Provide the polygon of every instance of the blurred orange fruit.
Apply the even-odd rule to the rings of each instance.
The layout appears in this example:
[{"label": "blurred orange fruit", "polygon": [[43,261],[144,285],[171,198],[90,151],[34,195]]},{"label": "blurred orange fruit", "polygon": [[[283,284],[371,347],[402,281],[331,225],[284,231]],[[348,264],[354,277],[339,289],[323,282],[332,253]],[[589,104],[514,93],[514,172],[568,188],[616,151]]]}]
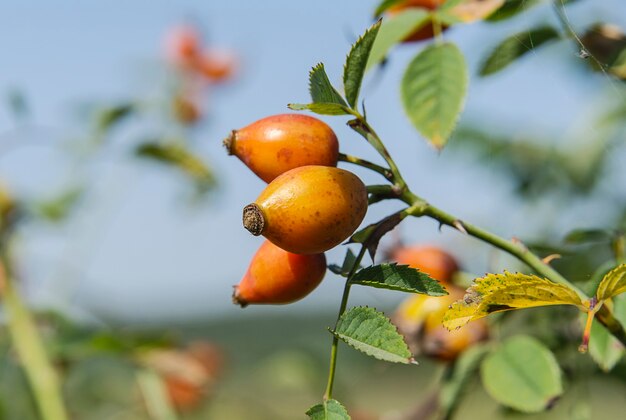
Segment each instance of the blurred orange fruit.
[{"label": "blurred orange fruit", "polygon": [[459,266],[455,258],[446,251],[436,246],[422,245],[400,247],[391,251],[390,259],[400,264],[404,264],[421,271],[429,275],[435,279],[445,284],[449,283],[455,273],[459,270]]}]

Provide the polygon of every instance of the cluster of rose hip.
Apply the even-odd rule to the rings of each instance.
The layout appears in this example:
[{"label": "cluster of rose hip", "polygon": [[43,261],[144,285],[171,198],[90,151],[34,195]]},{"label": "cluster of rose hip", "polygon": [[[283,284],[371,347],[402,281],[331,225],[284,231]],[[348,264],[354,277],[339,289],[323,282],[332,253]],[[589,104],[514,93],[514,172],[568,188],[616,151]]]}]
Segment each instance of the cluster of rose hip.
[{"label": "cluster of rose hip", "polygon": [[243,224],[254,236],[263,235],[266,239],[254,256],[244,277],[236,287],[232,299],[243,307],[249,304],[282,304],[294,302],[306,296],[320,284],[326,271],[325,252],[346,240],[362,222],[368,207],[368,194],[362,181],[353,173],[336,167],[339,153],[337,137],[328,125],[313,117],[295,114],[280,114],[259,120],[239,130],[234,130],[224,143],[229,153],[236,156],[268,185],[255,201],[243,209]]}]

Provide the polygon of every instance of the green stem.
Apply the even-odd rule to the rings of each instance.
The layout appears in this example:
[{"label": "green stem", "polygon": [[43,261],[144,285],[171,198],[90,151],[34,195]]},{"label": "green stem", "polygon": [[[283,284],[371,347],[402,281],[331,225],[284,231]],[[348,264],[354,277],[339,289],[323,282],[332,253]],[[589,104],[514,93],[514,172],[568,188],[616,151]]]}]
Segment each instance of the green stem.
[{"label": "green stem", "polygon": [[150,418],[156,420],[175,420],[178,418],[175,411],[170,402],[164,382],[157,373],[150,369],[140,369],[136,375],[136,379],[142,394]]},{"label": "green stem", "polygon": [[[345,283],[340,307],[335,325],[336,330],[340,318],[346,310],[351,286],[351,280],[358,269],[366,251],[366,247],[362,246],[349,273]],[[338,346],[338,339],[336,335],[333,335],[333,338],[331,348],[330,365],[327,386],[323,397],[325,401],[331,399],[334,383],[336,367]]]},{"label": "green stem", "polygon": [[368,161],[354,156],[342,153],[339,153],[339,160],[357,165],[371,170],[380,174],[388,180],[391,181],[393,178],[393,174],[389,169]]},{"label": "green stem", "polygon": [[357,119],[349,121],[348,124],[351,128],[364,137],[377,151],[387,163],[392,174],[390,181],[401,191],[405,191],[407,186],[395,162],[391,156],[378,135],[365,119],[361,116],[357,114]]},{"label": "green stem", "polygon": [[53,367],[45,351],[43,341],[37,329],[35,321],[22,300],[11,279],[6,277],[3,294],[7,317],[8,329],[21,363],[24,369],[35,399],[42,419],[47,420],[64,420],[69,418],[65,409],[57,373]]},{"label": "green stem", "polygon": [[[357,115],[357,120],[353,120],[348,123],[350,127],[363,136],[379,153],[386,160],[393,175],[394,187],[401,192],[400,199],[411,206],[410,215],[417,217],[426,216],[436,220],[441,224],[450,226],[464,233],[481,240],[516,257],[541,275],[556,283],[564,285],[575,291],[583,302],[590,298],[581,290],[520,243],[513,242],[466,222],[431,205],[410,191],[393,159],[389,154],[377,134],[362,117]],[[626,345],[626,332],[623,326],[613,315],[607,307],[603,306],[598,312],[596,317],[622,344]]]}]

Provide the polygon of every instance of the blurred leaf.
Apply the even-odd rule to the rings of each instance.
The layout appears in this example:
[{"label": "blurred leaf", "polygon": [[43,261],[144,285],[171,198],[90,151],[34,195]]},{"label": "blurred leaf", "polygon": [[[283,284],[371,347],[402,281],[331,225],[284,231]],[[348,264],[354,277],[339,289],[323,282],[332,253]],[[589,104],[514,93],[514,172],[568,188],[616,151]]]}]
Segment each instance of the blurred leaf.
[{"label": "blurred leaf", "polygon": [[140,369],[136,374],[137,385],[138,384],[150,418],[161,420],[176,420],[178,417],[174,408],[172,405],[167,386],[162,378],[154,371],[150,369]]},{"label": "blurred leaf", "polygon": [[431,45],[427,47],[414,58],[409,64],[402,79],[401,94],[404,108],[412,123],[427,140],[438,149],[442,148],[446,143],[455,126],[463,105],[467,87],[468,79],[465,61],[461,52],[453,43]]},{"label": "blurred leaf", "polygon": [[481,376],[483,385],[490,396],[500,403],[523,412],[530,413],[540,412],[550,408],[563,392],[560,369],[558,364],[552,352],[536,339],[528,336],[515,336],[508,339],[496,350],[485,358],[481,366]]},{"label": "blurred leaf", "polygon": [[[599,366],[603,371],[608,372],[614,367],[624,354],[624,346],[606,330],[604,326],[598,322],[594,322],[591,328],[591,332],[589,344],[589,353],[591,357]],[[626,303],[624,299],[616,298],[613,301],[613,313],[616,318],[623,323],[626,322]],[[581,317],[584,323],[586,316]]]},{"label": "blurred leaf", "polygon": [[558,32],[551,27],[542,27],[527,31],[521,32],[507,38],[498,45],[490,54],[481,67],[479,74],[485,76],[493,74],[503,69],[527,53],[552,40],[560,38]]},{"label": "blurred leaf", "polygon": [[373,262],[373,260],[381,238],[388,232],[394,229],[407,215],[401,212],[398,212],[386,217],[380,221],[369,225],[357,232],[353,234],[348,243],[360,243],[367,247],[369,253]]},{"label": "blurred leaf", "polygon": [[574,305],[583,309],[583,304],[575,291],[564,285],[558,284],[536,276],[517,273],[510,273],[506,271],[502,274],[490,274],[481,278],[477,278],[467,291],[463,299],[452,304],[444,316],[443,325],[450,330],[462,327],[470,321],[484,317],[492,313],[510,310],[541,306],[558,305]]},{"label": "blurred leaf", "polygon": [[135,105],[131,103],[127,103],[105,108],[104,108],[97,112],[95,117],[96,123],[96,131],[100,134],[104,134],[128,117],[135,111]]},{"label": "blurred leaf", "polygon": [[58,222],[65,219],[75,207],[82,197],[84,190],[81,188],[73,188],[64,192],[57,197],[50,200],[39,203],[35,205],[35,212],[40,216],[53,222]]},{"label": "blurred leaf", "polygon": [[15,120],[22,121],[26,119],[30,116],[30,108],[26,99],[25,95],[19,90],[13,89],[7,93],[7,104],[10,112]]},{"label": "blurred leaf", "polygon": [[406,1],[407,0],[382,0],[378,5],[375,10],[374,15],[374,17],[379,17],[382,13],[386,11],[393,6],[397,5]]},{"label": "blurred leaf", "polygon": [[414,293],[424,294],[432,296],[442,296],[448,294],[443,286],[438,282],[425,273],[419,271],[406,265],[398,265],[394,263],[385,263],[383,264],[367,267],[357,272],[350,281],[352,283],[378,288]]},{"label": "blurred leaf", "polygon": [[189,150],[182,146],[174,144],[166,144],[154,142],[148,142],[138,146],[135,152],[138,157],[149,159],[166,164],[178,169],[191,178],[200,192],[205,192],[216,184],[213,174],[203,161]]},{"label": "blurred leaf", "polygon": [[626,264],[621,264],[605,275],[598,287],[596,295],[599,302],[610,299],[622,293],[626,292]]},{"label": "blurred leaf", "polygon": [[596,71],[604,71],[607,67],[610,72],[614,72],[613,66],[616,65],[618,69],[620,65],[619,60],[620,55],[626,48],[626,37],[621,28],[615,25],[603,23],[599,23],[592,26],[582,35],[581,40],[587,52],[593,56],[596,60],[586,60]]},{"label": "blurred leaf", "polygon": [[609,69],[610,74],[611,73],[622,80],[626,80],[626,49],[623,49],[617,57]]},{"label": "blurred leaf", "polygon": [[331,103],[338,104],[347,107],[346,103],[339,93],[335,89],[330,82],[324,68],[323,62],[312,68],[309,74],[310,94],[313,102],[316,103],[326,104]]},{"label": "blurred leaf", "polygon": [[568,233],[564,238],[564,242],[570,244],[582,244],[592,242],[610,242],[610,241],[614,235],[611,231],[603,229],[577,229]]},{"label": "blurred leaf", "polygon": [[539,0],[506,0],[503,5],[486,19],[486,20],[491,22],[495,22],[511,18],[525,11],[538,4],[539,4]]},{"label": "blurred leaf", "polygon": [[350,420],[350,416],[346,410],[337,400],[332,399],[323,402],[322,404],[319,404],[312,407],[305,413],[312,420]]},{"label": "blurred leaf", "polygon": [[329,268],[333,273],[347,277],[352,269],[354,264],[356,261],[356,257],[352,251],[348,248],[341,268],[337,265],[333,264],[329,265]]},{"label": "blurred leaf", "polygon": [[397,15],[391,16],[384,19],[372,47],[366,66],[366,71],[370,69],[382,61],[393,46],[398,43],[414,31],[422,27],[429,20],[429,14],[426,10],[418,8],[410,8]]},{"label": "blurred leaf", "polygon": [[474,377],[478,370],[481,362],[484,358],[489,350],[487,346],[477,344],[470,347],[460,354],[459,358],[454,362],[451,374],[443,379],[439,395],[439,403],[443,410],[443,418],[449,419],[460,401],[460,397],[464,389],[470,380]]},{"label": "blurred leaf", "polygon": [[317,114],[324,115],[346,115],[350,114],[349,110],[346,106],[335,103],[313,103],[309,104],[288,104],[288,107],[293,110],[299,111],[304,110],[309,110]]},{"label": "blurred leaf", "polygon": [[453,5],[453,2],[448,1],[436,12],[442,22],[447,24],[464,23],[471,23],[479,20],[483,20],[493,14],[497,9],[501,7],[505,0],[462,0]]},{"label": "blurred leaf", "polygon": [[571,194],[589,194],[602,178],[604,162],[610,149],[604,146],[601,142],[587,143],[580,147],[572,147],[562,151],[551,145],[548,139],[521,137],[517,138],[510,134],[502,135],[494,135],[476,127],[464,126],[456,130],[453,145],[475,154],[487,164],[505,172],[513,178],[518,193],[530,197],[537,196],[549,191],[564,191]]},{"label": "blurred leaf", "polygon": [[404,339],[398,332],[396,328],[386,316],[373,308],[365,307],[354,307],[345,312],[340,318],[337,324],[336,330],[330,332],[352,347],[368,355],[384,361],[407,364],[413,362],[412,356]]},{"label": "blurred leaf", "polygon": [[375,24],[368,28],[362,36],[353,45],[347,57],[344,67],[343,81],[344,85],[345,95],[349,105],[354,109],[356,108],[358,97],[369,56],[381,25],[381,20],[378,20]]}]

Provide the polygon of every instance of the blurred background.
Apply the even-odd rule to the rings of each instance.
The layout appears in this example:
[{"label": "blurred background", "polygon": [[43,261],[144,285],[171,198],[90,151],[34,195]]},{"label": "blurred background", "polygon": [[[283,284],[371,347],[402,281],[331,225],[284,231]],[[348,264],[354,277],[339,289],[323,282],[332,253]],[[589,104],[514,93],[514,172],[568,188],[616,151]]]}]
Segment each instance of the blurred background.
[{"label": "blurred background", "polygon": [[[325,382],[330,337],[325,328],[333,324],[344,282],[330,271],[321,286],[304,300],[287,306],[255,306],[242,309],[231,303],[232,286],[239,282],[261,241],[241,227],[241,208],[254,200],[266,185],[237,159],[227,156],[221,141],[232,131],[268,115],[287,112],[287,103],[308,101],[308,70],[321,61],[337,87],[348,48],[372,21],[377,1],[259,2],[149,1],[92,3],[69,1],[42,2],[5,0],[0,7],[0,177],[3,199],[20,209],[11,243],[14,275],[24,300],[37,314],[47,345],[63,374],[63,387],[73,417],[80,419],[153,419],[142,393],[151,377],[134,372],[202,371],[202,391],[182,387],[176,405],[182,418],[239,419],[302,419],[307,408],[320,400]],[[569,40],[553,42],[531,52],[501,72],[482,78],[477,72],[489,52],[506,37],[540,25],[560,26],[550,2],[540,3],[511,19],[454,26],[443,35],[460,46],[470,67],[470,90],[458,129],[444,151],[438,152],[421,139],[404,114],[399,97],[399,82],[409,60],[429,42],[402,44],[393,49],[384,65],[369,72],[362,92],[369,119],[385,142],[414,192],[449,212],[508,238],[516,237],[544,254],[561,253],[558,267],[575,280],[586,281],[611,255],[610,241],[626,219],[624,124],[626,93],[622,80],[582,56],[580,48]],[[445,372],[440,363],[424,360],[420,367],[389,366],[342,347],[340,351],[337,393],[358,419],[396,418],[419,402]],[[452,253],[468,275],[523,268],[517,262],[475,240],[425,219],[407,220],[382,243],[383,250],[399,242],[437,245]],[[0,333],[0,419],[39,418],[27,382],[17,364],[7,330]],[[566,6],[571,27],[581,38],[598,22],[626,28],[626,10],[620,0],[580,0]],[[624,405],[625,385],[619,378],[594,379],[577,392],[590,396],[590,403],[575,413],[601,413]],[[205,56],[200,71],[181,67],[171,44],[188,28],[196,29]],[[341,151],[378,162],[376,155],[339,117],[323,118],[338,134]],[[400,293],[355,288],[350,304],[368,304],[391,314],[404,297]],[[460,408],[491,418],[521,415],[501,409],[477,387]],[[567,419],[580,399],[572,392],[548,416]],[[398,203],[373,205],[365,220],[372,223],[400,208]],[[381,183],[377,175],[342,163],[369,184]],[[327,252],[328,262],[342,264],[345,246]]]}]

